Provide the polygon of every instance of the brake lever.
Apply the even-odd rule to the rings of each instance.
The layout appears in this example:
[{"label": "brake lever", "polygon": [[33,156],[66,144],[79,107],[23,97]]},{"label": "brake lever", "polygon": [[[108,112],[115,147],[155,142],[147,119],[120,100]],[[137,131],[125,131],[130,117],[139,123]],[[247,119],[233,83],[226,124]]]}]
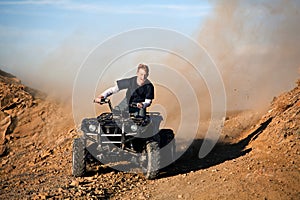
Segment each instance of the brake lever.
[{"label": "brake lever", "polygon": [[100,102],[96,102],[94,99],[93,102],[94,103],[100,104]]}]

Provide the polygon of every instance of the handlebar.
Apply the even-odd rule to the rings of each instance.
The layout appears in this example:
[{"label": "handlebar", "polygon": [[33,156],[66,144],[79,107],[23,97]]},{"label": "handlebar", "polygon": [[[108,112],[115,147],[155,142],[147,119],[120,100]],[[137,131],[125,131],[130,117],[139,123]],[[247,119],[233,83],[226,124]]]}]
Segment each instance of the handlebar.
[{"label": "handlebar", "polygon": [[93,103],[97,103],[103,105],[101,104],[109,103],[109,101],[111,100],[107,99],[102,98],[100,102],[95,102],[97,101],[93,100]]},{"label": "handlebar", "polygon": [[[94,103],[97,103],[101,105],[108,103],[109,105],[110,110],[113,111],[113,110],[110,99],[106,98],[102,98],[100,102],[95,102],[97,101],[93,100]],[[138,108],[138,103],[134,102],[133,101],[130,105],[129,103],[129,107]]]},{"label": "handlebar", "polygon": [[110,99],[106,98],[101,98],[101,101],[99,102],[95,102],[97,101],[93,100],[93,103],[97,103],[101,105],[108,103],[109,105],[110,110],[112,111],[112,107]]}]

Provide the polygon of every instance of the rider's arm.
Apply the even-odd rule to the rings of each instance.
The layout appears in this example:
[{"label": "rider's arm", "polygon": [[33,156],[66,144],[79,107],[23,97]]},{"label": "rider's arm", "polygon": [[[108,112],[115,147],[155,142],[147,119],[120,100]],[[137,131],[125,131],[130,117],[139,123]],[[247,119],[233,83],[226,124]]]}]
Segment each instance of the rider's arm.
[{"label": "rider's arm", "polygon": [[143,108],[145,108],[151,105],[152,101],[151,99],[146,99],[144,100],[146,101],[142,102],[143,106]]},{"label": "rider's arm", "polygon": [[109,88],[103,92],[100,96],[101,97],[106,98],[111,95],[116,93],[120,91],[119,90],[118,85],[114,85],[116,86]]}]

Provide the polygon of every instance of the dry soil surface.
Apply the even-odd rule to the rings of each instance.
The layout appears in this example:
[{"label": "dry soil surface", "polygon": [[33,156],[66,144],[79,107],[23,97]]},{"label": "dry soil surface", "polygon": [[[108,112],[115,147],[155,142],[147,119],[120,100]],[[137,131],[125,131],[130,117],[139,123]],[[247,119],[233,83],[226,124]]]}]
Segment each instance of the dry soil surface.
[{"label": "dry soil surface", "polygon": [[238,112],[227,116],[220,141],[208,155],[202,159],[197,158],[198,151],[202,141],[201,137],[195,140],[190,149],[172,165],[162,171],[158,179],[154,180],[145,180],[141,174],[119,172],[107,167],[97,166],[90,166],[90,172],[84,177],[76,178],[71,175],[71,169],[72,159],[71,155],[73,138],[78,137],[70,108],[52,100],[47,99],[46,95],[25,86],[15,77],[4,72],[0,71],[0,162],[0,199],[277,199],[300,199],[300,81],[294,89],[281,95],[273,100],[268,111],[262,114],[254,111]]}]

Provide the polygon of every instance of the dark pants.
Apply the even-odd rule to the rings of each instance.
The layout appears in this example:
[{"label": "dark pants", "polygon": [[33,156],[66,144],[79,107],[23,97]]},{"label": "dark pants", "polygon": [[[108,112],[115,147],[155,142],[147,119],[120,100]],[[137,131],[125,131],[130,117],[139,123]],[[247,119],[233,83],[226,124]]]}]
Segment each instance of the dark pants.
[{"label": "dark pants", "polygon": [[125,97],[119,104],[118,106],[117,106],[119,110],[123,111],[127,111],[137,117],[137,116],[144,117],[146,116],[146,109],[144,108],[140,108],[142,109],[135,107],[130,107],[127,102],[127,100]]}]

